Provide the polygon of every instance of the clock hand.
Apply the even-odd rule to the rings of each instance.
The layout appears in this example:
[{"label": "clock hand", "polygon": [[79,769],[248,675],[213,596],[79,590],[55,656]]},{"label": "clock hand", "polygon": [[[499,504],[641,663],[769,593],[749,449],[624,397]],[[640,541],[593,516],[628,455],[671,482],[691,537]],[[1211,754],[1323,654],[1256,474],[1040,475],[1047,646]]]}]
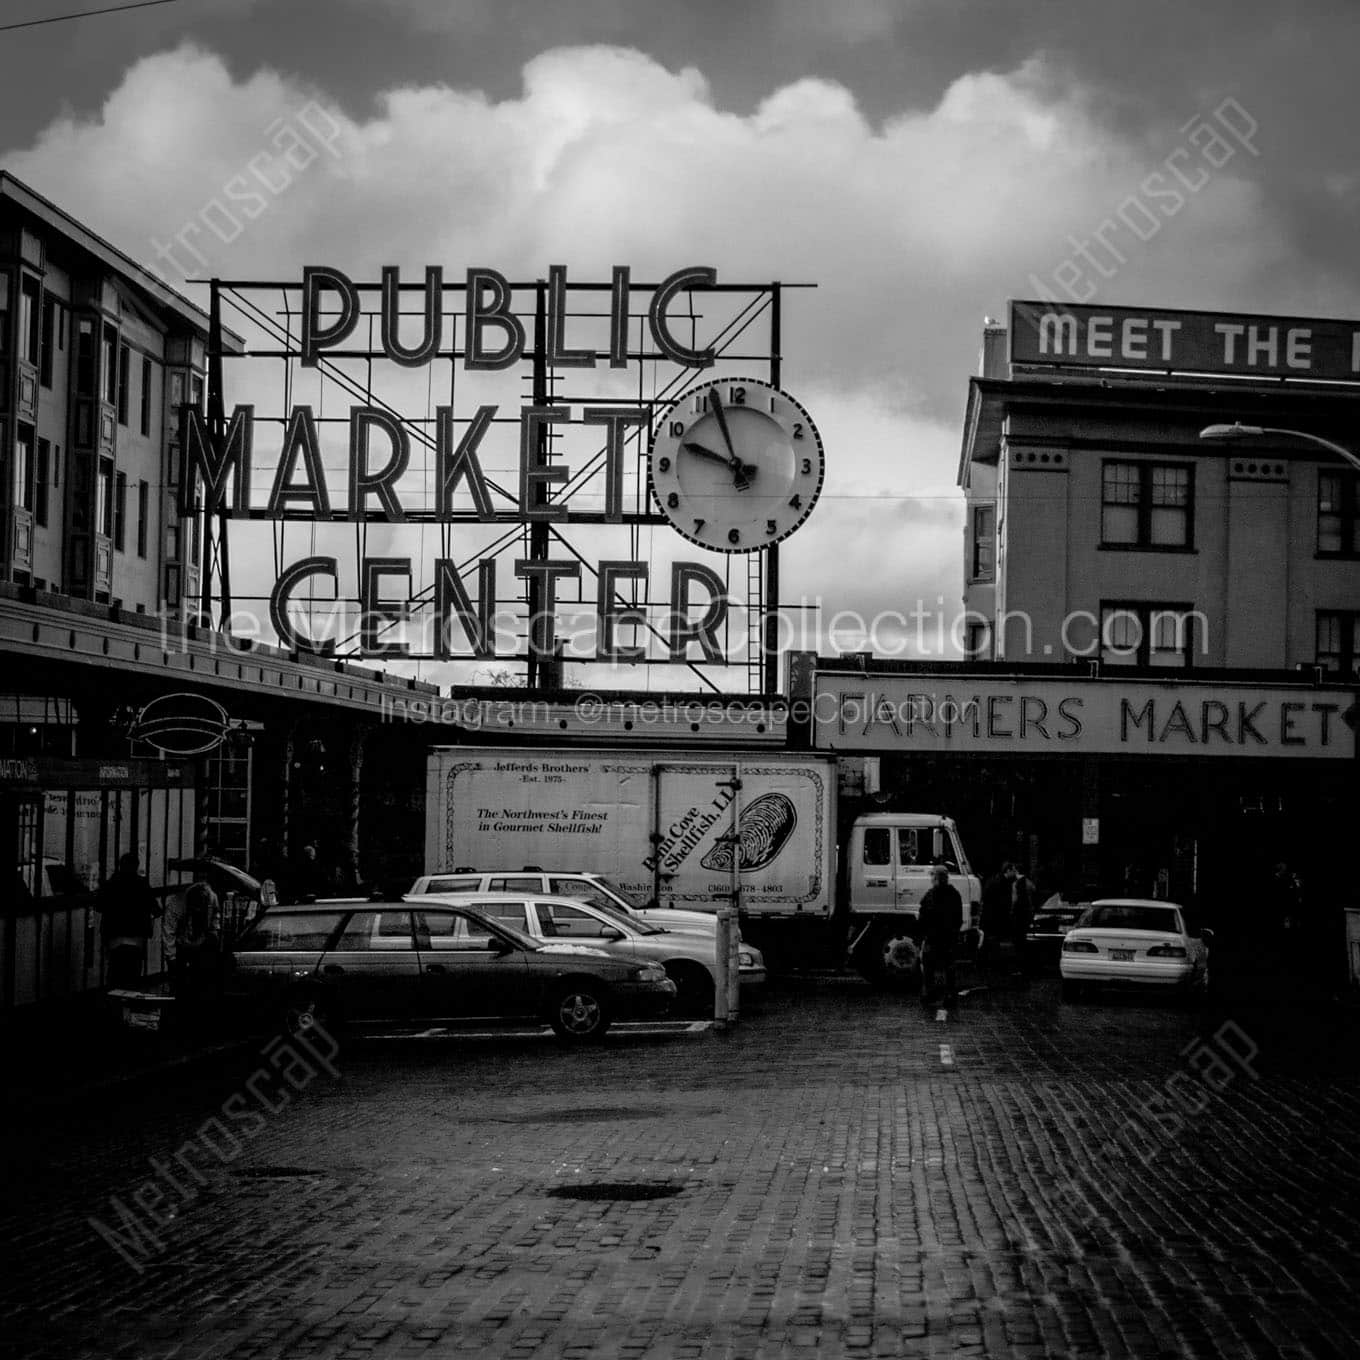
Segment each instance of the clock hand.
[{"label": "clock hand", "polygon": [[739,467],[740,463],[737,457],[732,443],[724,409],[716,388],[709,388],[709,402],[717,420],[719,428],[734,467]]},{"label": "clock hand", "polygon": [[756,465],[743,463],[734,456],[731,458],[694,441],[687,441],[681,444],[682,449],[692,453],[732,467],[736,489],[745,490],[749,486],[751,478],[755,476],[758,470]]}]

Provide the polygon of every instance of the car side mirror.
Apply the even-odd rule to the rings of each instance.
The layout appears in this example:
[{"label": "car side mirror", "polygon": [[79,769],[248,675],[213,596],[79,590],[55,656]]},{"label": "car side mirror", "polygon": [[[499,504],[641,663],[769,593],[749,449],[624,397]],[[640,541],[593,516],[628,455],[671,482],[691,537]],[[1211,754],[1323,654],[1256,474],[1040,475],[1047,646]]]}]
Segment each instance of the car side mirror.
[{"label": "car side mirror", "polygon": [[1212,928],[1205,927],[1199,931],[1199,937],[1207,943],[1211,942],[1214,938],[1214,932]]},{"label": "car side mirror", "polygon": [[504,957],[514,950],[514,945],[508,940],[498,937],[492,936],[489,942],[489,950],[498,957]]},{"label": "car side mirror", "polygon": [[625,938],[623,931],[613,927],[608,927],[602,931],[599,938],[606,941],[612,942],[621,940]]}]

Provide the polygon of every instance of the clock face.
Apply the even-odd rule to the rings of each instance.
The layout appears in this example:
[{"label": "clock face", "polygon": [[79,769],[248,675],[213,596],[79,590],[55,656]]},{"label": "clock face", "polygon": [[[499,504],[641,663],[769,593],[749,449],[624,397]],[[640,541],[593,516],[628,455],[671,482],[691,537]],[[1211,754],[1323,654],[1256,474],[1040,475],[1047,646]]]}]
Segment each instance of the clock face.
[{"label": "clock face", "polygon": [[753,552],[782,541],[804,522],[818,499],[824,479],[824,455],[820,437],[806,410],[784,391],[758,380],[732,376],[691,388],[665,412],[652,443],[650,466],[653,494],[661,511],[681,535],[710,550],[733,553]]}]

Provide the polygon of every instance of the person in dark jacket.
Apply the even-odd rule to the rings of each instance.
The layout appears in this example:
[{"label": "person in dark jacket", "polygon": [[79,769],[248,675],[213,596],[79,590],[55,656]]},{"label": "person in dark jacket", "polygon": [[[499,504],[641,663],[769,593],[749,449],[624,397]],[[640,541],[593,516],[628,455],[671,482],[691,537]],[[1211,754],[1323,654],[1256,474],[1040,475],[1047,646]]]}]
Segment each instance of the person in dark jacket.
[{"label": "person in dark jacket", "polygon": [[136,853],[125,853],[120,858],[114,873],[108,878],[96,896],[94,907],[101,915],[101,934],[106,960],[106,982],[109,989],[136,988],[145,970],[147,948],[155,919],[161,915],[162,907],[145,878],[139,872],[139,861]]},{"label": "person in dark jacket", "polygon": [[922,897],[918,917],[922,946],[922,1003],[927,1011],[936,1010],[938,1018],[944,1018],[944,1012],[957,1005],[957,993],[955,963],[963,917],[963,906],[960,894],[950,883],[947,868],[937,864],[931,871],[932,886]]},{"label": "person in dark jacket", "polygon": [[1011,937],[1013,886],[1018,874],[1014,862],[1005,861],[998,872],[983,885],[981,926],[983,939],[978,961],[984,968],[993,969],[999,962],[998,945]]}]

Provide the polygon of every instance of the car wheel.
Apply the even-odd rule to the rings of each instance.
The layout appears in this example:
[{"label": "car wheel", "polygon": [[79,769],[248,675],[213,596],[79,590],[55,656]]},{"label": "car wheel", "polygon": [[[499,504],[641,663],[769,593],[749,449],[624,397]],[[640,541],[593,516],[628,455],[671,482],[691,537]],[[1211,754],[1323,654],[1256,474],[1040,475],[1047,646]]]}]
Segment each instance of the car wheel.
[{"label": "car wheel", "polygon": [[1072,980],[1064,979],[1061,983],[1061,996],[1063,1001],[1073,1003],[1079,1002],[1085,995],[1084,989],[1080,983]]},{"label": "car wheel", "polygon": [[549,1014],[549,1022],[559,1038],[571,1043],[584,1043],[600,1039],[609,1027],[610,1015],[600,986],[591,980],[583,979],[566,986],[558,992]]},{"label": "car wheel", "polygon": [[313,1030],[332,1033],[338,1026],[338,1013],[327,998],[316,992],[299,992],[289,997],[284,1004],[281,1020],[284,1032],[291,1038],[308,1036]]},{"label": "car wheel", "polygon": [[715,996],[715,986],[713,978],[706,968],[684,961],[665,965],[667,973],[678,989],[674,1009],[678,1015],[688,1018],[712,1018],[714,1014]]}]

